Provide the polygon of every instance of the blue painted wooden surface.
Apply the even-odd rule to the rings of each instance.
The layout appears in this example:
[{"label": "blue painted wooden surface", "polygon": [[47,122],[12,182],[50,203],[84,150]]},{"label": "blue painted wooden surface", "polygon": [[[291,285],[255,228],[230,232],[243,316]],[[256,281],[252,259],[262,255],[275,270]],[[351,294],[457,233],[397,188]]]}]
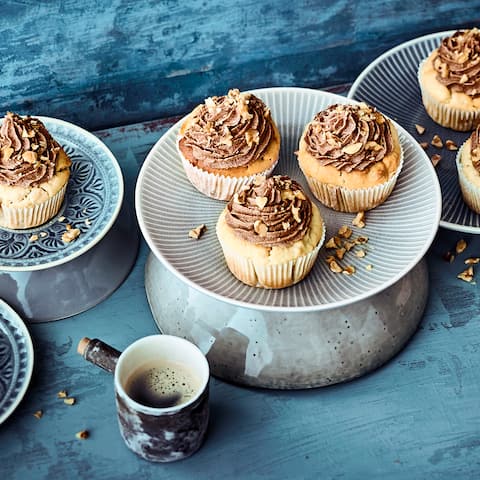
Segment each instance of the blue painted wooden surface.
[{"label": "blue painted wooden surface", "polygon": [[322,87],[352,82],[365,66],[381,53],[406,40],[431,32],[480,25],[480,0],[358,0],[299,0],[295,2],[272,0],[227,1],[223,0],[142,0],[131,2],[120,0],[67,0],[39,2],[35,0],[5,0],[0,4],[1,62],[0,113],[9,109],[22,113],[41,114],[65,119],[90,129],[104,128],[185,113],[207,96],[225,93],[231,87],[246,89],[273,86]]},{"label": "blue painted wooden surface", "polygon": [[[270,391],[238,387],[212,378],[211,385],[211,425],[205,445],[196,455],[184,461],[166,465],[151,464],[138,458],[124,446],[117,428],[112,376],[86,362],[76,353],[77,342],[82,336],[99,337],[121,350],[138,337],[158,332],[145,298],[143,275],[147,249],[143,241],[137,263],[125,283],[108,299],[90,311],[62,321],[30,326],[36,357],[33,379],[26,396],[17,410],[0,428],[0,479],[10,480],[71,478],[88,479],[224,479],[229,478],[252,479],[439,479],[480,479],[480,295],[478,285],[465,283],[455,277],[464,267],[463,258],[480,255],[480,237],[441,230],[427,256],[431,280],[431,294],[420,329],[402,352],[381,369],[352,382],[321,389],[298,391]],[[163,120],[98,132],[116,155],[124,172],[130,201],[136,174],[148,150],[173,121]],[[468,242],[467,250],[450,265],[442,257],[462,237]],[[78,400],[74,406],[66,406],[55,395],[64,388]],[[75,432],[88,428],[92,437],[84,441],[75,439]],[[32,415],[39,408],[45,412],[40,420]]]}]

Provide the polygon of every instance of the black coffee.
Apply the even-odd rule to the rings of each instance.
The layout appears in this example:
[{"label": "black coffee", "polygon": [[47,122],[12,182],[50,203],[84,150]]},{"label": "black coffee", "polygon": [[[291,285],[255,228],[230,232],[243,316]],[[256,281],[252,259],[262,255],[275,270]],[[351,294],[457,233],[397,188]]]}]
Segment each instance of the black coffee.
[{"label": "black coffee", "polygon": [[161,360],[161,362],[153,361],[142,366],[137,369],[130,375],[125,384],[125,390],[128,396],[137,402],[146,406],[156,408],[166,408],[179,405],[186,403],[197,394],[200,387],[200,380],[189,370],[184,365]]}]

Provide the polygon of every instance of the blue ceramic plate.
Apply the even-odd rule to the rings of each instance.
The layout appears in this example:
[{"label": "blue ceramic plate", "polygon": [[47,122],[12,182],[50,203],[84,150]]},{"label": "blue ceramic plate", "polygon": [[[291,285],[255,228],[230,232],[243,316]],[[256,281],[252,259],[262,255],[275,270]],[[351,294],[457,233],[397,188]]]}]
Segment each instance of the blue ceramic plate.
[{"label": "blue ceramic plate", "polygon": [[[386,52],[369,65],[359,76],[352,86],[348,97],[371,104],[403,126],[418,142],[430,142],[435,134],[439,135],[444,142],[449,139],[455,142],[459,148],[469,136],[471,132],[458,132],[441,126],[432,121],[424,109],[418,84],[417,74],[420,63],[436,48],[440,45],[442,39],[452,35],[455,31],[445,31],[417,38],[402,44]],[[440,225],[445,228],[470,233],[480,233],[480,215],[470,210],[463,201],[459,187],[455,159],[457,151],[450,151],[445,148],[438,149],[429,144],[426,152],[429,157],[437,153],[443,157],[435,169],[439,178],[442,194],[442,211]],[[419,124],[427,128],[421,136],[416,130],[415,124]]]},{"label": "blue ceramic plate", "polygon": [[[64,202],[58,214],[48,223],[31,229],[20,230],[0,229],[0,270],[9,271],[39,270],[56,266],[74,259],[89,249],[104,237],[117,217],[122,203],[124,187],[121,170],[111,151],[94,135],[79,127],[61,120],[45,117],[39,117],[52,135],[63,147],[72,160],[71,173]],[[81,233],[73,242],[66,243],[61,240],[67,224],[79,229]]]},{"label": "blue ceramic plate", "polygon": [[31,339],[29,333],[22,320],[11,307],[2,300],[0,300],[0,424],[11,414],[18,405],[26,392],[32,374],[34,354]]},{"label": "blue ceramic plate", "polygon": [[[235,278],[227,268],[221,248],[215,233],[218,217],[226,203],[214,200],[202,194],[191,185],[186,176],[176,149],[176,139],[180,123],[176,123],[156,144],[148,154],[138,177],[136,191],[136,211],[142,233],[155,256],[169,269],[189,285],[216,298],[241,306],[259,309],[285,311],[307,311],[337,308],[368,297],[385,289],[397,281],[415,266],[427,251],[438,229],[441,207],[440,189],[434,169],[420,146],[402,127],[398,127],[400,140],[404,151],[404,165],[392,194],[385,203],[367,213],[366,227],[354,234],[369,236],[369,253],[364,259],[350,255],[348,260],[356,269],[355,275],[337,275],[330,272],[326,259],[329,252],[323,247],[313,268],[305,279],[292,287],[278,290],[270,290],[247,286]],[[347,103],[352,101],[327,92],[298,88],[273,88],[254,91],[270,108],[282,138],[280,159],[274,173],[288,175],[298,181],[309,191],[295,155],[303,129],[316,113],[334,103]],[[327,226],[327,239],[336,234],[342,225],[350,225],[355,215],[335,212],[317,203]],[[208,229],[197,242],[188,236],[189,230],[203,223]],[[370,263],[374,268],[366,269]]]}]

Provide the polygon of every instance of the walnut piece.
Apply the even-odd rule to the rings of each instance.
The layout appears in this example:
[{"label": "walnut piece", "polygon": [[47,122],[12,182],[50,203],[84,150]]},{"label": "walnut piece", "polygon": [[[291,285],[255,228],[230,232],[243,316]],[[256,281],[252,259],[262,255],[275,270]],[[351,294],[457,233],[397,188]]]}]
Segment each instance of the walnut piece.
[{"label": "walnut piece", "polygon": [[37,411],[33,413],[33,417],[34,416],[38,419],[42,418],[43,414],[43,411],[41,410],[37,410]]},{"label": "walnut piece", "polygon": [[334,259],[333,261],[329,262],[329,266],[331,271],[335,273],[340,273],[343,271],[342,269]]},{"label": "walnut piece", "polygon": [[87,439],[89,437],[89,433],[88,430],[83,430],[76,433],[76,438],[83,440]]},{"label": "walnut piece", "polygon": [[418,134],[422,135],[425,131],[426,130],[424,126],[417,124],[415,124],[415,127],[418,133]]},{"label": "walnut piece", "polygon": [[365,212],[361,211],[359,212],[358,212],[356,216],[352,221],[352,225],[353,225],[359,228],[364,228],[365,226]]},{"label": "walnut piece", "polygon": [[67,398],[68,396],[68,394],[66,390],[62,390],[57,393],[57,398]]},{"label": "walnut piece", "polygon": [[450,140],[446,140],[445,145],[446,149],[449,150],[454,151],[458,150],[458,146],[456,145],[454,141]]},{"label": "walnut piece", "polygon": [[74,397],[68,397],[63,400],[65,404],[70,405],[74,405],[76,401]]},{"label": "walnut piece", "polygon": [[472,281],[474,277],[474,273],[473,266],[469,266],[467,269],[457,275],[457,279],[458,278],[466,282],[472,282]]},{"label": "walnut piece", "polygon": [[439,135],[437,134],[435,134],[432,139],[431,142],[431,144],[437,148],[441,148],[443,147],[443,143]]},{"label": "walnut piece", "polygon": [[457,243],[455,249],[457,254],[459,254],[463,252],[467,247],[467,244],[465,240],[464,239],[460,239]]},{"label": "walnut piece", "polygon": [[190,230],[188,235],[189,235],[190,238],[199,239],[206,230],[206,225],[204,224],[202,224]]},{"label": "walnut piece", "polygon": [[347,225],[344,225],[340,227],[338,231],[338,235],[342,238],[348,239],[349,238],[350,238],[353,232],[352,231]]},{"label": "walnut piece", "polygon": [[81,232],[79,228],[73,228],[70,224],[66,224],[66,229],[62,235],[62,241],[65,243],[69,243],[73,241],[79,236]]},{"label": "walnut piece", "polygon": [[441,155],[437,154],[433,154],[431,157],[431,161],[434,167],[439,163],[442,158]]}]

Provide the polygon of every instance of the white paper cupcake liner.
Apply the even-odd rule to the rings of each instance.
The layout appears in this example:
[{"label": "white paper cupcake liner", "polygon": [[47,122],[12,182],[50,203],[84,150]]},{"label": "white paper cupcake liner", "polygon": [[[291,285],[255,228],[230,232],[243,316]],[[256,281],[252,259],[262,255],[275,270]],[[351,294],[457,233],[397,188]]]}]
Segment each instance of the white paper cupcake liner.
[{"label": "white paper cupcake liner", "polygon": [[401,148],[400,155],[400,161],[396,172],[388,181],[376,186],[360,189],[349,189],[345,187],[324,183],[310,176],[305,175],[309,186],[314,196],[324,205],[337,211],[352,213],[369,210],[379,205],[385,201],[394,189],[399,174],[403,166],[403,151]]},{"label": "white paper cupcake liner", "polygon": [[467,110],[453,107],[449,104],[443,103],[434,98],[422,85],[420,81],[420,73],[426,60],[424,60],[420,65],[418,72],[418,81],[421,89],[422,99],[426,112],[435,122],[444,127],[459,131],[468,131],[473,130],[480,121],[480,110]]},{"label": "white paper cupcake liner", "polygon": [[240,191],[241,188],[251,182],[256,176],[261,175],[269,176],[273,172],[278,160],[268,169],[253,175],[238,177],[232,177],[210,173],[199,168],[193,165],[182,156],[182,163],[187,177],[194,187],[204,194],[215,199],[229,201],[236,192]]},{"label": "white paper cupcake liner", "polygon": [[223,251],[227,265],[234,276],[242,282],[255,287],[259,287],[269,289],[274,289],[285,288],[301,281],[312,269],[325,238],[325,225],[323,225],[322,237],[317,245],[312,251],[305,255],[289,261],[278,264],[264,264],[249,258],[243,256],[236,250],[231,249],[222,244]]},{"label": "white paper cupcake liner", "polygon": [[469,178],[465,175],[461,160],[465,146],[466,141],[457,152],[456,160],[456,164],[458,173],[458,177],[459,183],[463,198],[468,207],[477,213],[480,213],[480,187],[475,185]]},{"label": "white paper cupcake liner", "polygon": [[32,207],[18,208],[8,206],[3,203],[1,207],[0,218],[0,226],[15,229],[19,229],[32,228],[44,224],[54,216],[59,210],[62,204],[66,192],[67,182],[56,194],[44,202]]}]

